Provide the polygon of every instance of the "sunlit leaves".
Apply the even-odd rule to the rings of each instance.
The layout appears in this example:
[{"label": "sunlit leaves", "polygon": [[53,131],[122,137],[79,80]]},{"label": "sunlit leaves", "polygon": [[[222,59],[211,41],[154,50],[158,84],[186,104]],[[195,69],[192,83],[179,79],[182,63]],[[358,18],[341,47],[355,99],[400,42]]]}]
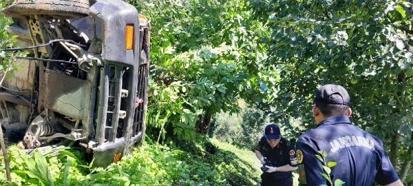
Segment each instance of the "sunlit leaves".
[{"label": "sunlit leaves", "polygon": [[[11,47],[13,42],[12,43],[13,39],[7,32],[8,25],[11,23],[10,19],[9,19],[5,16],[0,14],[0,49],[6,48],[7,47]],[[5,52],[0,50],[0,70],[3,70],[10,62],[10,54],[5,53]],[[0,9],[5,6],[5,2],[1,2],[0,5]]]},{"label": "sunlit leaves", "polygon": [[[152,77],[148,121],[149,125],[160,129],[162,133],[168,132],[165,128],[172,127],[173,133],[180,138],[192,139],[195,124],[204,113],[213,114],[223,111],[235,112],[239,109],[236,101],[241,97],[252,95],[243,93],[252,90],[245,85],[253,81],[250,77],[258,72],[258,62],[266,58],[264,47],[261,40],[268,32],[264,27],[262,23],[252,18],[252,14],[245,1],[226,1],[222,2],[212,0],[204,1],[194,0],[192,1],[145,1],[136,3],[143,14],[150,18],[152,25],[151,75]],[[253,91],[258,90],[254,85]]]},{"label": "sunlit leaves", "polygon": [[[117,185],[121,186],[136,185],[205,185],[221,185],[229,183],[235,183],[243,185],[253,185],[257,184],[257,170],[251,167],[253,163],[245,161],[244,153],[253,158],[252,152],[235,148],[228,144],[219,143],[217,140],[213,143],[225,147],[225,151],[219,146],[214,156],[205,155],[204,156],[191,153],[175,148],[171,148],[167,146],[155,144],[150,145],[145,144],[134,152],[131,156],[125,157],[118,163],[112,164],[105,168],[90,168],[86,163],[81,161],[81,156],[77,155],[77,151],[67,149],[63,150],[59,150],[55,149],[53,153],[41,153],[37,151],[32,154],[27,154],[20,149],[13,147],[10,149],[12,170],[12,178],[11,183],[6,183],[3,173],[4,169],[0,170],[0,184],[5,185]],[[235,151],[238,155],[233,155]],[[205,151],[203,148],[199,151]]]},{"label": "sunlit leaves", "polygon": [[[263,17],[270,24],[272,33],[269,55],[268,66],[274,66],[280,70],[281,76],[281,82],[279,86],[279,99],[273,102],[290,116],[307,118],[306,122],[311,122],[310,109],[312,100],[311,96],[318,84],[337,83],[348,87],[353,97],[354,105],[355,115],[359,124],[371,125],[393,120],[377,113],[385,112],[403,115],[407,113],[399,112],[401,108],[410,108],[413,102],[400,101],[412,96],[411,88],[402,85],[411,84],[410,79],[403,74],[411,74],[412,58],[411,12],[407,11],[411,6],[409,2],[402,1],[346,1],[345,3],[320,1],[287,1],[267,2],[266,6],[270,7],[267,18]],[[261,16],[262,7],[253,7],[257,16]],[[376,118],[373,122],[365,117]],[[382,102],[391,103],[387,105]]]},{"label": "sunlit leaves", "polygon": [[[348,89],[352,98],[353,115],[352,119],[358,125],[383,138],[387,147],[389,146],[389,141],[400,135],[399,131],[400,127],[411,124],[413,120],[405,118],[412,114],[413,100],[413,63],[412,59],[413,47],[412,6],[411,2],[400,0],[360,1],[321,1],[317,0],[303,1],[263,1],[259,2],[251,0],[255,15],[271,27],[271,35],[269,56],[266,62],[267,66],[272,66],[280,71],[280,82],[278,86],[277,98],[266,105],[277,106],[277,111],[285,114],[274,115],[274,120],[283,121],[289,121],[290,117],[302,119],[304,125],[312,122],[311,106],[315,89],[321,84],[332,83],[340,84]],[[391,156],[396,157],[396,151],[404,151],[396,148],[392,150]],[[404,148],[410,144],[403,143]],[[292,133],[297,132],[294,127]]]}]

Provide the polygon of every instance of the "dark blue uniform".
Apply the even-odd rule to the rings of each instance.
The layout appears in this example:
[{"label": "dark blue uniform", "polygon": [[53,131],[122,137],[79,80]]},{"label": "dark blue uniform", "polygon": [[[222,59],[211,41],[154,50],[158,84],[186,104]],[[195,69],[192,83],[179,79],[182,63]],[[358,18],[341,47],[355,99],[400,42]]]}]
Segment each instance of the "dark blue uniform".
[{"label": "dark blue uniform", "polygon": [[[290,150],[294,150],[286,139],[282,138],[277,146],[273,148],[267,142],[265,137],[262,137],[260,141],[254,150],[260,151],[262,155],[268,159],[271,162],[272,166],[278,167],[290,164]],[[262,186],[292,186],[292,172],[279,172],[269,173],[265,172],[261,175],[262,181]]]},{"label": "dark blue uniform", "polygon": [[396,181],[399,179],[396,172],[383,148],[383,144],[381,140],[374,136],[353,125],[347,116],[334,116],[326,119],[315,128],[300,136],[297,143],[297,156],[303,155],[303,158],[297,157],[304,164],[307,184],[311,186],[316,186],[324,184],[328,184],[322,176],[323,170],[323,163],[315,156],[321,152],[326,152],[327,154],[324,164],[328,162],[336,162],[336,166],[332,168],[331,175],[332,181],[339,179],[345,182],[346,186],[371,186],[376,182],[382,185],[388,184]]}]

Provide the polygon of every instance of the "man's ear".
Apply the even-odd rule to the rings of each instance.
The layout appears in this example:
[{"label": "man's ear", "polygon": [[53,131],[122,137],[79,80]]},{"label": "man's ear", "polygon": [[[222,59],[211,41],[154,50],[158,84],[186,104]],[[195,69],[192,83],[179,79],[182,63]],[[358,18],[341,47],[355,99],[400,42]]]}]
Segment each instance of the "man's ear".
[{"label": "man's ear", "polygon": [[325,119],[324,116],[319,108],[314,104],[313,106],[312,113],[313,111],[313,115],[315,122],[317,125]]},{"label": "man's ear", "polygon": [[318,107],[314,104],[312,110],[313,114],[315,117],[320,115],[321,113]]},{"label": "man's ear", "polygon": [[346,116],[351,117],[352,113],[352,109],[349,107],[346,112]]}]

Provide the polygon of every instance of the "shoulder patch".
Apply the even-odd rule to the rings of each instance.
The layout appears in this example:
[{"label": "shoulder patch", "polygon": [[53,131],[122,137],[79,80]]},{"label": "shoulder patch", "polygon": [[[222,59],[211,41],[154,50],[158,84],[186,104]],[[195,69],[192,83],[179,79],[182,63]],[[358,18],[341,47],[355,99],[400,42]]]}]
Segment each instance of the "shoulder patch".
[{"label": "shoulder patch", "polygon": [[303,162],[303,154],[301,150],[299,148],[296,152],[296,155],[297,163],[300,164]]},{"label": "shoulder patch", "polygon": [[289,152],[289,153],[290,156],[294,156],[295,154],[295,152],[292,148]]}]

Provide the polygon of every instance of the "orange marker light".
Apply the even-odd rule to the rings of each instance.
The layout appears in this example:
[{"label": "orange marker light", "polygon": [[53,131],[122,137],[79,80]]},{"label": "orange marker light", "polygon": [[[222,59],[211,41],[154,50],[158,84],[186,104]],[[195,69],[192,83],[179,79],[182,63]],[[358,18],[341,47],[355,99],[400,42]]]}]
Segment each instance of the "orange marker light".
[{"label": "orange marker light", "polygon": [[113,159],[113,163],[115,163],[121,160],[122,156],[123,155],[119,152],[115,154]]},{"label": "orange marker light", "polygon": [[133,50],[134,48],[134,25],[127,25],[125,29],[125,45],[127,50]]}]

